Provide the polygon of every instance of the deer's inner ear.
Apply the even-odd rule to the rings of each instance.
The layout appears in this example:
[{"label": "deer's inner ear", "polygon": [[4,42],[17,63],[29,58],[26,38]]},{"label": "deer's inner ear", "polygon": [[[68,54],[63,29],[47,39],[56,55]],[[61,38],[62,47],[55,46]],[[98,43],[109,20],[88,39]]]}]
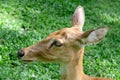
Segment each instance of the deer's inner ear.
[{"label": "deer's inner ear", "polygon": [[109,29],[106,27],[102,27],[104,28],[100,28],[95,30],[86,31],[84,34],[83,32],[82,39],[80,39],[80,43],[81,42],[84,44],[90,44],[97,43],[103,39],[107,33]]},{"label": "deer's inner ear", "polygon": [[50,42],[49,48],[47,49],[49,49],[54,46],[59,47],[60,47],[64,44],[62,43],[56,39],[51,39]]}]

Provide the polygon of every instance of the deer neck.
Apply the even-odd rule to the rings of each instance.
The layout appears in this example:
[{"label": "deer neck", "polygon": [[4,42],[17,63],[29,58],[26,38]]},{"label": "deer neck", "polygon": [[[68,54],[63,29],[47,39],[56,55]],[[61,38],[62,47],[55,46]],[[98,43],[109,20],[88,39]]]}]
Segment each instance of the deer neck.
[{"label": "deer neck", "polygon": [[80,80],[84,74],[83,69],[82,63],[83,59],[84,52],[84,48],[80,50],[79,50],[75,56],[73,57],[69,63],[62,63],[60,64],[60,68],[61,72],[60,70],[61,74],[59,75],[61,75],[61,79],[59,80]]}]

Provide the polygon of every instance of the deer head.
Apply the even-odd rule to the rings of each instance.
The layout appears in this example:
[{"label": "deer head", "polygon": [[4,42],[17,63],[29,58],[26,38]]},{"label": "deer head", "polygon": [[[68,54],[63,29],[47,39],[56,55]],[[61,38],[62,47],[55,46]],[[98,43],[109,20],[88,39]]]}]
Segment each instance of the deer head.
[{"label": "deer head", "polygon": [[64,62],[62,63],[70,62],[76,55],[77,57],[77,53],[85,47],[83,46],[87,46],[85,45],[96,43],[102,40],[108,31],[108,29],[107,27],[103,27],[95,30],[91,30],[84,32],[82,30],[84,24],[85,18],[84,10],[83,7],[79,6],[78,6],[75,11],[73,15],[72,22],[72,27],[70,28],[64,28],[60,30],[56,31],[52,33],[46,38],[39,42],[31,46],[21,49],[18,53],[18,57],[23,60],[28,61],[32,61],[37,60],[51,62]]}]

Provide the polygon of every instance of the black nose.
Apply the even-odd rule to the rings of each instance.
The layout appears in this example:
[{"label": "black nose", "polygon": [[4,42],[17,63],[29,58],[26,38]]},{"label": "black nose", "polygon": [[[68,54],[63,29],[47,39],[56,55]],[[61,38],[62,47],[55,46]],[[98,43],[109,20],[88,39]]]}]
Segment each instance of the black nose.
[{"label": "black nose", "polygon": [[22,50],[18,51],[18,58],[19,58],[23,57],[25,53],[23,52],[25,51]]}]

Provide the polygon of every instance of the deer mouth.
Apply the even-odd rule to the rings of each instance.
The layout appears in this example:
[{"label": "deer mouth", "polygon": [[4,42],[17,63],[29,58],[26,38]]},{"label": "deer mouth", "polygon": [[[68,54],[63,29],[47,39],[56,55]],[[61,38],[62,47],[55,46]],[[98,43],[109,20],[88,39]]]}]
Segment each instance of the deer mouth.
[{"label": "deer mouth", "polygon": [[24,62],[28,62],[26,63],[30,62],[33,62],[33,60],[21,60]]},{"label": "deer mouth", "polygon": [[30,59],[26,59],[20,58],[19,61],[25,63],[34,62],[35,60]]}]

